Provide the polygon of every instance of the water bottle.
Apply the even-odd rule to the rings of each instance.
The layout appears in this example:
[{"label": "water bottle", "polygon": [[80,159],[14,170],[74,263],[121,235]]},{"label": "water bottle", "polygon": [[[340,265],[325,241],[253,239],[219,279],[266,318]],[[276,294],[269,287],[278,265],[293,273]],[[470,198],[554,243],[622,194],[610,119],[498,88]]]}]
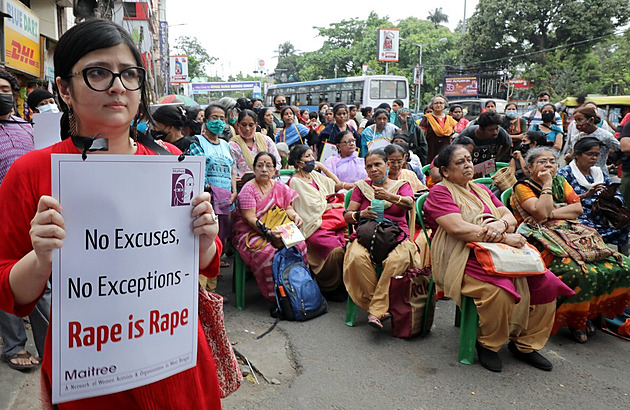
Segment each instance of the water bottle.
[{"label": "water bottle", "polygon": [[384,219],[384,200],[378,199],[372,199],[371,204],[372,211],[376,213],[376,221],[381,223]]}]

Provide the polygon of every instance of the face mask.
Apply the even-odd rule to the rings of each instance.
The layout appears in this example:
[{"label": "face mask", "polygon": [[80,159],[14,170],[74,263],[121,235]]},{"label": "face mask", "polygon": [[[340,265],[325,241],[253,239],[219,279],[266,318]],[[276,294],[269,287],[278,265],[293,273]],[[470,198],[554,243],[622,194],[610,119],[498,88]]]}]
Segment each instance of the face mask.
[{"label": "face mask", "polygon": [[550,102],[543,101],[545,102],[539,102],[537,103],[537,107],[539,110],[543,108],[543,107],[549,103]]},{"label": "face mask", "polygon": [[9,114],[14,106],[13,94],[0,94],[0,116],[3,116]]},{"label": "face mask", "polygon": [[[148,128],[148,126],[146,122],[139,122],[138,124],[137,122],[136,128],[139,132],[144,133],[146,133]],[[132,124],[133,126],[133,123]]]},{"label": "face mask", "polygon": [[52,103],[50,104],[48,104],[37,107],[40,113],[45,113],[49,112],[53,113],[57,113],[60,111],[59,110],[56,104]]},{"label": "face mask", "polygon": [[158,140],[162,140],[168,135],[166,132],[159,130],[151,130],[151,135],[154,139]]},{"label": "face mask", "polygon": [[201,133],[201,123],[200,123],[196,121],[191,121],[189,125],[189,127],[194,135],[200,135]]},{"label": "face mask", "polygon": [[512,119],[517,117],[517,110],[506,110],[505,113],[508,118]]},{"label": "face mask", "polygon": [[518,149],[521,153],[522,154],[526,153],[529,150],[530,146],[531,145],[527,144],[521,143],[518,148]]},{"label": "face mask", "polygon": [[305,161],[305,166],[301,169],[304,169],[302,170],[309,173],[312,172],[315,168],[315,160],[311,160],[309,161]]},{"label": "face mask", "polygon": [[581,123],[576,123],[576,127],[579,131],[584,132],[585,132],[589,129],[591,124],[590,121],[591,120],[588,120]]},{"label": "face mask", "polygon": [[542,114],[542,121],[545,123],[552,123],[555,117],[555,113],[551,113],[547,112]]},{"label": "face mask", "polygon": [[225,128],[226,123],[221,120],[214,120],[210,121],[206,121],[206,128],[212,133],[216,135],[222,134]]},{"label": "face mask", "polygon": [[262,107],[257,107],[253,108],[253,110],[257,115],[262,109]]},{"label": "face mask", "polygon": [[232,125],[236,123],[237,118],[233,117],[232,117],[228,119],[229,124]]},{"label": "face mask", "polygon": [[274,103],[274,107],[275,106],[277,110],[281,110],[282,108],[286,106],[286,103]]}]

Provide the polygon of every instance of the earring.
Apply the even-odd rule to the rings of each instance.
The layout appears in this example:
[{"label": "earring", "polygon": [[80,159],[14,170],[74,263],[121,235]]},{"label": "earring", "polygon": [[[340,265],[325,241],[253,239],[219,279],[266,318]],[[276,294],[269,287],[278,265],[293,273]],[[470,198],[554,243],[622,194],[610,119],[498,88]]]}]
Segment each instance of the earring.
[{"label": "earring", "polygon": [[69,122],[70,136],[73,137],[78,135],[78,130],[77,121],[73,111],[72,106],[69,106],[68,116]]}]

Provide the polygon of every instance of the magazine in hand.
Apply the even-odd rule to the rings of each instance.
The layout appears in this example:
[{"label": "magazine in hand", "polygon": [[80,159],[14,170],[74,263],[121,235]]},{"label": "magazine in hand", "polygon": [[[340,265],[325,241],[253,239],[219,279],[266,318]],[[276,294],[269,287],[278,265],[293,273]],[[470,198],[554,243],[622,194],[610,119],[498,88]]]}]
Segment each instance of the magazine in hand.
[{"label": "magazine in hand", "polygon": [[294,222],[290,222],[285,224],[281,225],[276,228],[280,233],[283,242],[286,247],[289,248],[305,240],[305,238],[299,229]]}]

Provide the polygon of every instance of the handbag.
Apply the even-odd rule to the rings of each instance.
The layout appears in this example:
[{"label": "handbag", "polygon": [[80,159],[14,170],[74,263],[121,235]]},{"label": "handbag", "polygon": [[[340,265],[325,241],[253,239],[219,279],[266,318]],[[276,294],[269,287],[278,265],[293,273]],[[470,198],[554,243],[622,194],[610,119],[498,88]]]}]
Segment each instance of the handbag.
[{"label": "handbag", "polygon": [[[398,223],[392,221],[386,218],[381,222],[371,219],[361,219],[356,231],[358,242],[369,251],[373,264],[379,265],[387,258],[389,254],[396,246],[407,238],[407,234],[399,227]],[[400,242],[398,239],[402,232],[404,237]]]},{"label": "handbag", "polygon": [[391,277],[389,292],[389,311],[392,316],[391,328],[393,337],[410,338],[420,334],[424,336],[431,329],[434,319],[436,302],[435,293],[435,287],[431,285],[431,266],[423,268],[410,268],[403,275]]},{"label": "handbag", "polygon": [[495,186],[499,188],[502,192],[506,190],[513,187],[513,185],[517,183],[517,180],[515,174],[509,166],[500,169],[494,174],[491,177],[493,181]]},{"label": "handbag", "polygon": [[[275,205],[265,213],[261,219],[261,223],[265,225],[267,228],[272,229],[284,224],[290,221],[285,210]],[[267,245],[268,241],[265,237],[259,237],[252,245],[249,240],[255,235],[259,235],[255,232],[251,231],[246,235],[245,242],[247,248],[253,251],[258,251],[263,249]]]},{"label": "handbag", "polygon": [[223,305],[222,297],[213,293],[209,293],[199,285],[199,306],[198,306],[200,322],[206,339],[211,349],[215,362],[219,387],[221,398],[225,398],[239,388],[243,379],[238,362],[231,344],[228,339],[224,324]]},{"label": "handbag", "polygon": [[322,222],[320,226],[321,229],[329,231],[336,231],[347,227],[347,223],[344,217],[344,208],[332,208],[322,213]]},{"label": "handbag", "polygon": [[592,213],[602,215],[604,219],[616,229],[620,230],[624,229],[630,225],[630,211],[624,207],[622,202],[614,196],[617,188],[617,184],[612,184],[605,190],[601,192],[593,203],[592,208]]}]

